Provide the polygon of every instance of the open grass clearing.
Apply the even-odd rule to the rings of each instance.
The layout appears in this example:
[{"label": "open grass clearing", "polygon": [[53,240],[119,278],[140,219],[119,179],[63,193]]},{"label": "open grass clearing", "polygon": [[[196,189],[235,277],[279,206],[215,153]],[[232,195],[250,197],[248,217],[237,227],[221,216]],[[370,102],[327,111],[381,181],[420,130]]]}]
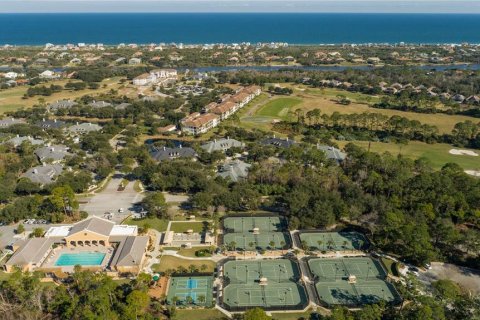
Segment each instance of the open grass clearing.
[{"label": "open grass clearing", "polygon": [[[446,144],[428,144],[421,142],[411,141],[406,145],[401,145],[393,143],[374,142],[370,142],[370,151],[380,153],[388,152],[394,155],[400,154],[406,157],[413,159],[424,158],[428,160],[435,169],[439,169],[447,163],[456,163],[466,170],[480,170],[480,163],[479,158],[465,155],[454,155],[449,153],[449,151],[453,146]],[[369,142],[367,141],[353,141],[351,142],[368,150]],[[337,141],[339,146],[343,147],[350,142],[342,141]]]},{"label": "open grass clearing", "polygon": [[123,222],[125,223],[123,224],[134,225],[135,225],[144,229],[146,225],[147,226],[160,232],[166,231],[168,225],[168,221],[163,219],[156,218],[152,218],[136,219],[129,218]]},{"label": "open grass clearing", "polygon": [[177,254],[187,257],[198,257],[194,254],[198,251],[204,249],[208,249],[208,247],[193,247],[191,248],[180,248],[177,252]]},{"label": "open grass clearing", "polygon": [[197,309],[191,310],[181,309],[177,309],[174,317],[172,318],[175,320],[193,319],[198,320],[215,320],[226,319],[226,316],[222,313],[216,309]]},{"label": "open grass clearing", "polygon": [[[188,270],[189,266],[193,265],[198,268],[201,272],[213,272],[216,266],[216,262],[209,260],[194,260],[184,259],[172,256],[165,255],[161,257],[159,264],[153,264],[152,269],[156,272],[164,272],[170,269],[177,270],[180,266]],[[206,265],[208,269],[201,270],[202,265]]]},{"label": "open grass clearing", "polygon": [[173,222],[172,220],[171,224],[170,231],[173,231],[177,233],[184,233],[188,231],[189,230],[193,230],[194,233],[198,233],[202,232],[205,228],[207,222],[198,221],[194,222]]},{"label": "open grass clearing", "polygon": [[306,312],[300,312],[290,313],[292,312],[284,313],[272,313],[272,319],[275,320],[293,320],[306,319],[310,319],[311,313],[312,312],[308,311]]}]

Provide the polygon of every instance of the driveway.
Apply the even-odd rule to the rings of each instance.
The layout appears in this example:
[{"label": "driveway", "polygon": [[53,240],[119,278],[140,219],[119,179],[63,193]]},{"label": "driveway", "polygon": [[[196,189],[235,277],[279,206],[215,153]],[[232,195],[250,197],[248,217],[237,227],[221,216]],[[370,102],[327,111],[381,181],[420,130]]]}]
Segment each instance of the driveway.
[{"label": "driveway", "polygon": [[425,283],[430,283],[437,280],[444,279],[448,279],[453,281],[475,294],[480,294],[480,271],[468,268],[462,267],[457,266],[452,264],[433,262],[431,269],[425,272],[421,272],[419,276],[419,280]]},{"label": "driveway", "polygon": [[[135,182],[129,182],[125,189],[122,192],[117,190],[123,179],[123,174],[117,172],[110,181],[104,190],[84,199],[89,202],[80,204],[80,210],[85,211],[91,216],[92,215],[104,217],[105,213],[109,212],[113,213],[113,217],[112,221],[119,223],[134,211],[133,204],[140,202],[143,198],[143,194],[136,192],[133,187]],[[123,213],[117,212],[121,208],[125,209]]]}]

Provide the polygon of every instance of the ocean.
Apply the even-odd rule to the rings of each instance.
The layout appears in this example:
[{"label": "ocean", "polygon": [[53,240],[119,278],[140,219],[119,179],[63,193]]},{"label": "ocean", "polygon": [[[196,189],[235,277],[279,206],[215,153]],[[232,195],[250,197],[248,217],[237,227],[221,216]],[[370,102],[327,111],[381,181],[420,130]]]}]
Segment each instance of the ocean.
[{"label": "ocean", "polygon": [[42,45],[46,43],[62,44],[79,42],[112,44],[125,43],[168,43],[172,42],[188,44],[256,42],[286,42],[290,44],[389,43],[439,44],[444,43],[480,43],[480,15],[470,14],[368,14],[322,13],[174,13],[64,14],[0,14],[0,44],[23,45]]}]

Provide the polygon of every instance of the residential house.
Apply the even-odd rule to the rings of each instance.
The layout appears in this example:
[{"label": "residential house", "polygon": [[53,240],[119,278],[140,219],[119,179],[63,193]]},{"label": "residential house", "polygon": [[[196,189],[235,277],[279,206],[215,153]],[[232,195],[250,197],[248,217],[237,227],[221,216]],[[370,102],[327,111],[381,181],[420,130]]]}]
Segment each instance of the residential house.
[{"label": "residential house", "polygon": [[39,77],[42,79],[56,79],[60,77],[61,76],[57,75],[54,71],[48,70],[46,70],[39,74]]},{"label": "residential house", "polygon": [[480,97],[475,95],[471,95],[473,96],[470,96],[464,101],[471,104],[480,104]]},{"label": "residential house", "polygon": [[45,162],[58,163],[62,161],[65,157],[71,155],[71,153],[69,153],[69,148],[63,145],[53,145],[51,146],[47,146],[39,148],[34,151],[35,155],[38,157],[39,161],[43,163]]},{"label": "residential house", "polygon": [[172,160],[180,158],[184,158],[186,159],[191,158],[195,158],[197,155],[194,149],[193,149],[189,147],[185,147],[179,146],[180,147],[172,148],[165,147],[161,148],[157,148],[153,149],[151,154],[153,158],[157,161]]},{"label": "residential house", "polygon": [[17,136],[7,141],[7,143],[11,144],[12,145],[16,148],[20,146],[22,143],[26,141],[33,145],[40,145],[44,144],[44,141],[40,139],[36,139],[30,136],[21,136],[17,135]]},{"label": "residential house", "polygon": [[71,100],[57,100],[56,102],[52,103],[47,106],[47,109],[52,112],[52,111],[56,111],[60,109],[67,109],[77,105],[77,103]]},{"label": "residential house", "polygon": [[263,145],[270,145],[281,148],[288,148],[294,145],[295,143],[295,141],[288,138],[285,139],[277,138],[274,136],[271,138],[267,138],[261,141],[260,143]]},{"label": "residential house", "polygon": [[39,183],[42,187],[49,184],[53,183],[56,179],[63,171],[63,166],[60,164],[44,164],[28,169],[21,177],[26,178],[35,183]]},{"label": "residential house", "polygon": [[452,97],[452,101],[453,100],[456,102],[463,103],[465,100],[466,99],[465,96],[464,96],[460,94],[456,94]]},{"label": "residential house", "polygon": [[251,165],[240,160],[233,161],[227,162],[219,166],[218,170],[217,175],[225,179],[230,179],[233,183],[248,177],[248,172]]},{"label": "residential house", "polygon": [[18,73],[14,72],[8,72],[4,74],[4,76],[6,79],[10,79],[12,80],[16,79],[19,75]]},{"label": "residential house", "polygon": [[79,123],[77,122],[76,124],[68,128],[67,127],[67,131],[73,134],[83,134],[91,132],[99,131],[103,128],[101,126],[97,124],[87,123]]},{"label": "residential house", "polygon": [[0,128],[4,128],[8,127],[12,125],[19,124],[24,124],[26,123],[25,120],[21,119],[10,118],[0,119]]},{"label": "residential house", "polygon": [[207,152],[210,153],[214,151],[225,151],[233,147],[240,148],[244,148],[245,144],[237,140],[228,138],[224,139],[215,139],[214,141],[210,141],[202,145],[201,148]]},{"label": "residential house", "polygon": [[35,123],[35,125],[40,127],[44,129],[59,129],[65,126],[66,124],[65,122],[60,120],[54,119],[51,120],[47,119],[42,119],[42,120]]},{"label": "residential house", "polygon": [[141,64],[142,61],[141,58],[131,58],[130,60],[129,58],[128,64],[131,65],[137,65]]},{"label": "residential house", "polygon": [[317,145],[317,148],[325,153],[327,159],[333,160],[337,162],[339,164],[343,162],[346,158],[347,154],[338,149],[334,147],[323,145]]},{"label": "residential house", "polygon": [[98,108],[111,107],[112,105],[111,103],[104,101],[95,101],[95,100],[90,103],[87,105],[93,108]]}]

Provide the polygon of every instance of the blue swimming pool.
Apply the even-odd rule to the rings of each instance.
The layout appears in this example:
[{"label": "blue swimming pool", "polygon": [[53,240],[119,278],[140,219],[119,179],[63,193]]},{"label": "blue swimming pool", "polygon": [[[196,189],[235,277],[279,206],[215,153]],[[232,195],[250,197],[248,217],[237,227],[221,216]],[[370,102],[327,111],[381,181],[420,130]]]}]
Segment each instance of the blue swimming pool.
[{"label": "blue swimming pool", "polygon": [[78,252],[76,253],[62,253],[59,257],[55,263],[55,266],[73,266],[77,265],[86,266],[96,266],[101,265],[104,258],[106,254],[98,252]]}]

